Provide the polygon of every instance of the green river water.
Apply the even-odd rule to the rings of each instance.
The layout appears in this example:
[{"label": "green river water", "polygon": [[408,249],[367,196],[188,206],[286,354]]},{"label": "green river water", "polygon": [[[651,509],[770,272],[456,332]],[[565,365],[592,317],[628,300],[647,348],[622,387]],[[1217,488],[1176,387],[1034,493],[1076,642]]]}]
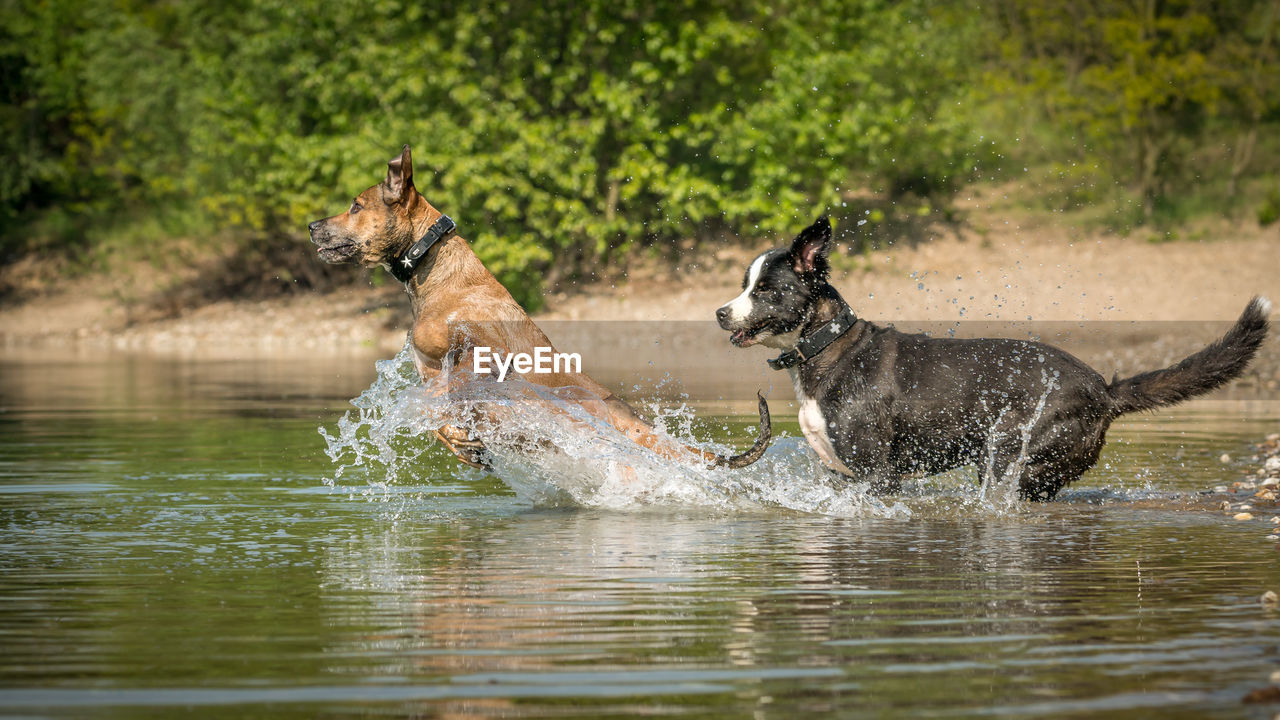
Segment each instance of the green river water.
[{"label": "green river water", "polygon": [[[637,717],[1044,717],[1270,718],[1280,707],[1240,703],[1280,667],[1280,616],[1257,599],[1280,582],[1269,511],[1240,523],[1217,508],[1225,497],[1211,489],[1244,477],[1253,442],[1280,428],[1280,406],[1272,402],[1208,401],[1116,423],[1102,464],[1059,501],[1000,513],[951,508],[948,480],[916,487],[910,517],[834,516],[788,509],[731,506],[534,507],[493,476],[461,471],[434,447],[380,490],[348,475],[338,480],[318,428],[330,428],[374,377],[373,358],[207,362],[116,356],[82,358],[0,353],[0,717]],[[753,420],[744,415],[700,426],[743,443]],[[795,410],[776,402],[777,431],[796,437]]]}]

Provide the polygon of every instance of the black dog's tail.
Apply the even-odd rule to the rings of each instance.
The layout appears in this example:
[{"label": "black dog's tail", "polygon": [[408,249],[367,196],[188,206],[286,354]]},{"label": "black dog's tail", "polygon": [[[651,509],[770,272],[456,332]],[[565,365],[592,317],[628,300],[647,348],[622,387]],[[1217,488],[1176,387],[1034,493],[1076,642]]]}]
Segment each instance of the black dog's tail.
[{"label": "black dog's tail", "polygon": [[1108,388],[1113,404],[1113,414],[1118,415],[1129,412],[1149,410],[1178,403],[1190,398],[1210,391],[1239,376],[1254,356],[1269,330],[1268,318],[1271,308],[1271,302],[1263,297],[1254,297],[1233,327],[1219,340],[1168,368],[1147,372],[1125,379],[1114,381]]},{"label": "black dog's tail", "polygon": [[741,454],[727,457],[717,456],[712,465],[717,467],[741,468],[750,465],[758,460],[764,453],[771,441],[771,422],[769,409],[766,401],[762,394],[758,392],[759,432],[757,438],[751,447]]}]

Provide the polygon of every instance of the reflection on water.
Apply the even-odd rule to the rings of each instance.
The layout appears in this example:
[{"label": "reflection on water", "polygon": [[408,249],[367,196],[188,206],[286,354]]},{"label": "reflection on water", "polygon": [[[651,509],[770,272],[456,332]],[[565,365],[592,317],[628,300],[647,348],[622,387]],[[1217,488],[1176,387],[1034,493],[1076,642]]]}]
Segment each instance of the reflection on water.
[{"label": "reflection on water", "polygon": [[[123,358],[87,363],[31,358],[0,363],[0,716],[170,717],[194,707],[205,717],[464,716],[824,716],[832,714],[916,717],[990,714],[1029,717],[1270,717],[1238,701],[1280,667],[1280,616],[1257,603],[1260,593],[1280,586],[1267,518],[1235,523],[1216,510],[1222,497],[1201,492],[1242,477],[1250,442],[1276,429],[1280,414],[1271,403],[1213,402],[1117,422],[1101,466],[1060,501],[1001,515],[969,512],[954,502],[974,481],[971,473],[919,481],[899,500],[912,508],[912,518],[833,517],[766,508],[535,509],[491,477],[458,470],[436,447],[405,465],[385,493],[362,494],[363,480],[332,490],[322,482],[335,471],[314,428],[330,424],[372,377],[372,364],[201,364]],[[734,438],[748,435],[750,418],[735,418],[727,421]],[[790,411],[778,407],[779,429],[797,435]]]}]

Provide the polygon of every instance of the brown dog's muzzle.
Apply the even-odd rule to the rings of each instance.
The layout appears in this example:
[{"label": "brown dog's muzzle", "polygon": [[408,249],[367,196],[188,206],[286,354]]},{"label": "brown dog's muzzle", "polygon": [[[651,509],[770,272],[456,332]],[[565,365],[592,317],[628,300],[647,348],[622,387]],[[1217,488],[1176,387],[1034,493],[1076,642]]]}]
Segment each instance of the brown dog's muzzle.
[{"label": "brown dog's muzzle", "polygon": [[340,264],[352,261],[358,253],[358,248],[355,242],[339,238],[335,239],[328,225],[328,218],[309,223],[308,227],[311,240],[317,247],[319,257],[328,264]]}]

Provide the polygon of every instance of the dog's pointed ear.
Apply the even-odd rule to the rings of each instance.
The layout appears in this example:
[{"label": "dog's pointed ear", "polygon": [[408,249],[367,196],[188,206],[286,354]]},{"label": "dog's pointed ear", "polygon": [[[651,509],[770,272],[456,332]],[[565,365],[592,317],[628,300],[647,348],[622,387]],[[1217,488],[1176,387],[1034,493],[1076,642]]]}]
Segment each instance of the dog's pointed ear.
[{"label": "dog's pointed ear", "polygon": [[794,240],[790,251],[796,272],[800,274],[813,274],[825,279],[828,271],[827,255],[829,251],[832,228],[827,216],[822,216],[798,235]]},{"label": "dog's pointed ear", "polygon": [[413,188],[413,179],[411,153],[410,145],[405,144],[399,156],[389,161],[387,175],[383,185],[383,198],[387,205],[407,201]]}]

